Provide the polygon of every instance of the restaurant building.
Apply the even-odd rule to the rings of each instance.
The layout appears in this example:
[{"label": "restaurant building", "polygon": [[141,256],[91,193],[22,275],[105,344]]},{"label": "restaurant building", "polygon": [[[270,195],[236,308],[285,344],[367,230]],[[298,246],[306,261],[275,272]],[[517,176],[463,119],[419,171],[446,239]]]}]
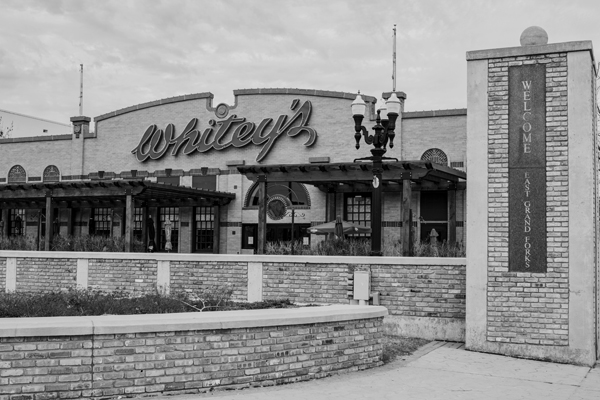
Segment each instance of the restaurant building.
[{"label": "restaurant building", "polygon": [[[371,155],[363,141],[359,150],[355,148],[355,131],[350,106],[357,94],[314,90],[290,89],[245,89],[234,91],[235,104],[214,104],[211,92],[162,99],[103,114],[91,120],[84,116],[72,117],[72,134],[0,140],[0,232],[4,235],[30,235],[39,239],[41,249],[51,249],[50,240],[55,235],[85,235],[124,236],[143,243],[145,249],[152,240],[155,251],[166,251],[164,223],[170,220],[172,252],[251,253],[257,251],[259,230],[259,188],[263,185],[267,190],[265,229],[266,241],[289,240],[293,237],[308,246],[323,238],[308,232],[309,227],[333,220],[339,215],[342,219],[364,226],[371,225],[372,163],[354,160]],[[465,241],[466,139],[466,109],[402,112],[396,123],[394,146],[385,155],[395,159],[384,162],[382,233],[385,246],[407,246],[410,233],[417,239],[428,240],[434,228],[440,240]],[[374,96],[362,96],[368,107],[363,125],[369,130],[375,123],[377,102]],[[403,107],[407,96],[402,92],[395,92]]]}]

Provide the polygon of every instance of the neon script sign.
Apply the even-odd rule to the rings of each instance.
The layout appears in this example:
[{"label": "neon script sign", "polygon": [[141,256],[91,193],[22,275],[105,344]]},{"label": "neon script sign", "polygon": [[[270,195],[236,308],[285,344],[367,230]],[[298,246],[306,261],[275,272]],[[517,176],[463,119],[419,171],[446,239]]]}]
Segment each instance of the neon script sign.
[{"label": "neon script sign", "polygon": [[316,130],[307,126],[312,110],[311,101],[306,101],[299,107],[299,99],[294,99],[290,108],[297,111],[288,121],[288,115],[280,115],[273,125],[273,118],[265,118],[257,125],[252,122],[246,122],[246,118],[238,118],[235,114],[221,121],[209,120],[210,127],[201,132],[197,127],[199,118],[193,118],[179,136],[175,136],[175,128],[174,124],[168,124],[166,129],[158,129],[157,125],[152,125],[147,128],[138,145],[131,151],[140,162],[160,159],[170,151],[170,156],[176,156],[181,152],[186,155],[196,152],[203,153],[213,149],[218,151],[231,147],[239,148],[252,144],[262,147],[256,159],[258,163],[266,157],[279,137],[285,133],[289,136],[294,137],[304,132],[309,134],[304,146],[312,146],[317,138]]}]

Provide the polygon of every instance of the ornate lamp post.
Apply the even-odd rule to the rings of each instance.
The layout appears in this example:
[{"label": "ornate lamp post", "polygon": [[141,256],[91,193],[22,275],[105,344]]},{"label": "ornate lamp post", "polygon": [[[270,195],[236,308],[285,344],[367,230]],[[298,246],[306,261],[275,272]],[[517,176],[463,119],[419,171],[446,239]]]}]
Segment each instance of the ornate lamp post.
[{"label": "ornate lamp post", "polygon": [[393,146],[393,140],[395,136],[395,124],[401,109],[401,103],[395,93],[392,93],[389,99],[377,111],[376,125],[373,127],[374,133],[370,135],[362,123],[366,110],[366,104],[359,92],[356,98],[351,105],[353,117],[355,124],[355,131],[356,149],[360,149],[360,140],[362,135],[366,144],[375,147],[370,150],[372,155],[368,157],[356,159],[354,161],[361,161],[368,160],[373,162],[373,170],[371,216],[371,226],[372,230],[371,239],[371,255],[382,256],[381,245],[382,200],[382,184],[383,160],[390,159],[398,161],[396,158],[385,157],[388,143],[391,149]]}]

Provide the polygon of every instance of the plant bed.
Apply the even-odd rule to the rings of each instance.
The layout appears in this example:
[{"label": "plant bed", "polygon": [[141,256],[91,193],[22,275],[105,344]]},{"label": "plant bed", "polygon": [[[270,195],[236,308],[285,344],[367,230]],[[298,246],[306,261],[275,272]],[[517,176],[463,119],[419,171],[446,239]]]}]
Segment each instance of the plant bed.
[{"label": "plant bed", "polygon": [[167,295],[158,293],[150,293],[135,296],[122,291],[110,292],[105,292],[97,290],[77,289],[39,293],[0,293],[0,318],[71,316],[126,315],[135,314],[156,314],[213,311],[242,310],[276,308],[287,308],[298,307],[288,299],[263,301],[251,303],[235,302],[231,300],[232,288],[225,286],[213,286],[205,289],[198,293],[176,293]]}]

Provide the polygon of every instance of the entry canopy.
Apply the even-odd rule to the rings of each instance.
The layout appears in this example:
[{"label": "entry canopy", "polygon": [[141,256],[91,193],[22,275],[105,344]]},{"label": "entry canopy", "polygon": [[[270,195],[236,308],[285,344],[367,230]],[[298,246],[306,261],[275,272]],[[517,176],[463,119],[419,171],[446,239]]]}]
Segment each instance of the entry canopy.
[{"label": "entry canopy", "polygon": [[[292,164],[237,166],[239,172],[254,181],[260,176],[265,176],[268,182],[285,182],[290,181],[313,185],[324,191],[339,190],[341,185],[347,185],[353,190],[370,191],[372,187],[371,183],[373,179],[373,164],[369,162],[345,162],[347,163]],[[440,189],[446,189],[456,185],[462,180],[466,180],[466,173],[456,169],[427,161],[395,161],[383,163],[383,179],[384,191],[401,190],[402,182],[408,180],[415,182],[428,182]]]},{"label": "entry canopy", "polygon": [[28,209],[45,207],[47,197],[51,197],[56,207],[110,207],[120,203],[125,203],[127,195],[131,195],[136,206],[140,205],[151,206],[202,206],[225,205],[235,198],[235,194],[152,182],[144,180],[105,180],[95,181],[68,181],[41,183],[22,183],[0,184],[0,208],[17,208]]}]

